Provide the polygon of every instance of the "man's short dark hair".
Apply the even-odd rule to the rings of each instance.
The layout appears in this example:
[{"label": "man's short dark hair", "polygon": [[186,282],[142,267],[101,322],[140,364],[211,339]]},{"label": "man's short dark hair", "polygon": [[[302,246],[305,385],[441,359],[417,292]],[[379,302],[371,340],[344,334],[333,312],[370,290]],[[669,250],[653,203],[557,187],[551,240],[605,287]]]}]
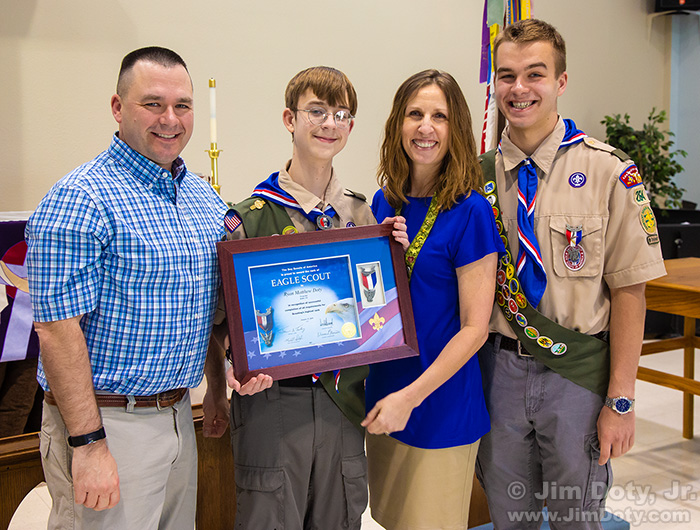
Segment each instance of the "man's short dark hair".
[{"label": "man's short dark hair", "polygon": [[547,42],[552,46],[554,54],[555,64],[555,74],[558,78],[566,69],[566,47],[564,39],[554,26],[541,20],[535,19],[523,19],[508,26],[497,36],[494,42],[494,62],[497,69],[497,62],[498,48],[505,42],[511,42],[517,45],[522,45],[529,44],[533,42]]},{"label": "man's short dark hair", "polygon": [[125,82],[126,74],[140,61],[146,61],[156,63],[165,67],[182,66],[187,71],[187,65],[180,55],[169,49],[156,46],[151,46],[138,49],[131,52],[124,57],[121,64],[116,91],[119,96],[123,96],[127,86]]}]

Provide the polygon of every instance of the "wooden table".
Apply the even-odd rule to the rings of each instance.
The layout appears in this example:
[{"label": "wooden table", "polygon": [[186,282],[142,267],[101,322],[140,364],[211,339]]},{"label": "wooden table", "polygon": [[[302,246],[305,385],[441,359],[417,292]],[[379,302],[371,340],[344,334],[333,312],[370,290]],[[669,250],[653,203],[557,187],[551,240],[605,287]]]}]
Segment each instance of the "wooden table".
[{"label": "wooden table", "polygon": [[694,372],[695,356],[695,349],[700,347],[700,337],[696,336],[696,319],[700,317],[700,258],[683,258],[679,259],[664,260],[668,275],[648,282],[646,288],[646,297],[647,309],[684,316],[684,333],[682,337],[661,340],[645,343],[642,348],[642,355],[650,354],[680,349],[684,349],[684,362],[683,377],[639,366],[637,377],[638,379],[683,391],[683,438],[692,439],[694,434],[693,418],[694,414],[694,395],[700,395],[700,382],[696,381]]}]

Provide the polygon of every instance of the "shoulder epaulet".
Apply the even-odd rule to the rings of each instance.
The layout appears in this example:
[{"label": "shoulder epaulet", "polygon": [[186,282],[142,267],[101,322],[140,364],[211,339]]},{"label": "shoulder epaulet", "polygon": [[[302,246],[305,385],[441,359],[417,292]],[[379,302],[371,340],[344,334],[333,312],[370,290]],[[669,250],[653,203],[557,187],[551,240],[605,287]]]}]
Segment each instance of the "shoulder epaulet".
[{"label": "shoulder epaulet", "polygon": [[259,197],[252,196],[234,205],[232,208],[239,212],[247,210],[259,210],[263,208],[267,203],[267,201]]},{"label": "shoulder epaulet", "polygon": [[344,194],[347,196],[351,196],[356,198],[362,201],[366,202],[366,196],[360,193],[346,188]]},{"label": "shoulder epaulet", "polygon": [[584,140],[584,144],[592,148],[607,152],[625,162],[631,160],[631,157],[623,151],[608,144],[591,137],[586,137]]}]

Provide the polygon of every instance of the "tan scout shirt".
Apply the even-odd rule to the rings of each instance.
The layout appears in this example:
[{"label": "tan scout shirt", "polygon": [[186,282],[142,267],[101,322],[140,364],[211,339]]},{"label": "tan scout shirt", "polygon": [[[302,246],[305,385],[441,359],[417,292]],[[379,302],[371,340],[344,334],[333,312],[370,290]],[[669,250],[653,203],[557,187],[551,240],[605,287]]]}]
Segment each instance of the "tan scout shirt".
[{"label": "tan scout shirt", "polygon": [[[321,199],[293,180],[287,171],[291,163],[289,160],[279,172],[278,182],[281,188],[292,196],[308,214],[315,206],[323,211],[328,205],[332,206],[337,214],[331,218],[333,228],[346,228],[349,222],[359,226],[376,224],[376,221],[367,202],[343,188],[333,169],[331,178],[325,193],[325,200]],[[316,231],[317,227],[300,212],[290,208],[284,208],[292,220],[296,229],[300,232]],[[234,232],[228,234],[228,239],[233,240],[247,238],[244,228],[241,224]]]},{"label": "tan scout shirt", "polygon": [[[555,129],[531,156],[537,168],[538,186],[535,210],[535,230],[547,276],[547,287],[538,309],[541,313],[563,326],[587,334],[594,334],[609,329],[610,313],[610,288],[619,288],[646,282],[665,274],[655,223],[649,219],[649,202],[646,193],[640,193],[642,184],[627,188],[619,178],[631,164],[611,154],[614,148],[591,138],[559,151],[566,125],[560,117]],[[510,141],[506,127],[501,144],[502,154],[496,153],[496,179],[501,212],[514,262],[518,255],[517,217],[518,169],[526,155]],[[570,270],[564,263],[564,250],[568,244],[566,233],[567,225],[582,226],[582,246],[585,253],[585,263],[578,271]],[[510,337],[516,337],[498,306],[494,306],[489,328]],[[570,175],[581,172],[585,177],[585,184],[577,188],[570,183]]]}]

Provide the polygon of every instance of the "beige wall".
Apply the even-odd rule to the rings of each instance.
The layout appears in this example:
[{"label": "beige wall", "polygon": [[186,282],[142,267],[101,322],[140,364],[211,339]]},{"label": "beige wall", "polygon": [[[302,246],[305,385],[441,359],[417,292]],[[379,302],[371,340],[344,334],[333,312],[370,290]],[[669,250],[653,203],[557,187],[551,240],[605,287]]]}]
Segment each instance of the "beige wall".
[{"label": "beige wall", "polygon": [[[3,0],[0,21],[0,161],[0,210],[32,210],[56,179],[104,149],[116,127],[108,108],[121,58],[130,50],[153,43],[175,49],[187,60],[195,85],[196,129],[184,156],[191,171],[208,172],[208,77],[217,78],[220,161],[222,195],[228,200],[239,200],[291,155],[290,137],[281,124],[285,83],[298,71],[310,65],[328,64],[347,72],[359,94],[358,120],[347,147],[335,164],[347,186],[370,195],[376,188],[374,177],[381,132],[395,90],[408,75],[432,66],[448,71],[460,82],[472,110],[476,131],[480,131],[484,102],[484,87],[477,82],[483,0],[441,0],[430,2],[387,0],[320,1],[262,0],[258,1],[188,0]],[[602,136],[601,116],[614,111],[644,117],[652,107],[668,108],[670,25],[664,20],[655,23],[648,39],[646,14],[653,0],[537,0],[533,15],[550,21],[561,30],[569,46],[569,86],[559,109],[592,135]]]}]

